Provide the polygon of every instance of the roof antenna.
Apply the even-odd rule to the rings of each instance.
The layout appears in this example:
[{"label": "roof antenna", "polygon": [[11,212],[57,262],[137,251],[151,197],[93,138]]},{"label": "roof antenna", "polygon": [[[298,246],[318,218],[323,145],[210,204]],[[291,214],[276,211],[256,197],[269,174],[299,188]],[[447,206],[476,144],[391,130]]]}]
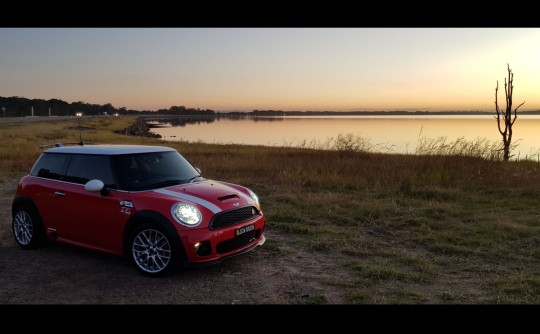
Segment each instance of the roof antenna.
[{"label": "roof antenna", "polygon": [[78,145],[83,146],[84,144],[82,138],[82,129],[80,123],[80,117],[77,117],[78,121],[79,131],[80,139],[80,143],[79,141]]}]

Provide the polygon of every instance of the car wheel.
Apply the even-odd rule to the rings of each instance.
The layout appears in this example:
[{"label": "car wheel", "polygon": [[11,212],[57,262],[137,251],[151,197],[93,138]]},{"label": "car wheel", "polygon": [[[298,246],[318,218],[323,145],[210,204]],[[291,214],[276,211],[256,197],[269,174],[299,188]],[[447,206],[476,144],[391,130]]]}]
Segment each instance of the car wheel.
[{"label": "car wheel", "polygon": [[33,208],[26,206],[21,206],[16,208],[13,214],[12,230],[16,241],[22,248],[29,249],[36,248],[42,245],[45,239],[45,235],[43,225],[39,215]]},{"label": "car wheel", "polygon": [[144,224],[137,228],[132,235],[130,244],[131,254],[131,260],[138,270],[144,274],[150,276],[158,277],[170,272],[175,266],[178,260],[179,255],[178,248],[179,238],[174,236],[157,224]]}]

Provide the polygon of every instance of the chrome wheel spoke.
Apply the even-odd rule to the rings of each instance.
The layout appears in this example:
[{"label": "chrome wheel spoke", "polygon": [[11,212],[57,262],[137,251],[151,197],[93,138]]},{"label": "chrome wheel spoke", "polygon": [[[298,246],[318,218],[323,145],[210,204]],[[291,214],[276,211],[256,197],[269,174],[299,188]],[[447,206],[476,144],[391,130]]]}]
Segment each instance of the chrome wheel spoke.
[{"label": "chrome wheel spoke", "polygon": [[161,269],[165,267],[167,262],[168,258],[163,258],[162,260],[162,257],[158,255],[154,256],[154,261],[156,265],[156,267],[161,268]]},{"label": "chrome wheel spoke", "polygon": [[137,265],[144,271],[151,273],[155,273],[161,271],[166,268],[166,267],[170,261],[172,253],[168,239],[159,231],[152,229],[140,231],[134,239],[132,246],[132,255]]},{"label": "chrome wheel spoke", "polygon": [[14,234],[18,242],[23,245],[27,245],[31,242],[33,235],[33,226],[31,218],[29,214],[25,211],[20,211],[15,214],[13,224],[13,228]]},{"label": "chrome wheel spoke", "polygon": [[[147,245],[151,243],[149,239],[149,235],[148,237],[146,231],[143,233],[139,234],[139,237],[142,243],[145,243],[143,244]],[[144,238],[145,240],[143,241],[142,239]]]},{"label": "chrome wheel spoke", "polygon": [[22,240],[24,243],[28,243],[30,240],[30,235],[28,231],[26,229],[24,232],[23,230],[22,236]]},{"label": "chrome wheel spoke", "polygon": [[145,243],[140,236],[137,236],[135,240],[133,245],[143,250],[147,248],[148,247],[148,243]]},{"label": "chrome wheel spoke", "polygon": [[151,261],[151,257],[147,257],[145,262],[145,266],[149,269],[152,269]]}]

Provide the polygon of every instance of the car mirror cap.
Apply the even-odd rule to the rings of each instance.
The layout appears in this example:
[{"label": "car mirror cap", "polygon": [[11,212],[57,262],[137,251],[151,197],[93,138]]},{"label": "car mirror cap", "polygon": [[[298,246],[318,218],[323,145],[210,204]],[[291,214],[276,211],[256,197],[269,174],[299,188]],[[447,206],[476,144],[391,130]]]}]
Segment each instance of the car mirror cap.
[{"label": "car mirror cap", "polygon": [[95,179],[88,181],[84,186],[85,190],[91,192],[97,192],[101,191],[104,187],[104,183],[100,180],[96,179]]}]

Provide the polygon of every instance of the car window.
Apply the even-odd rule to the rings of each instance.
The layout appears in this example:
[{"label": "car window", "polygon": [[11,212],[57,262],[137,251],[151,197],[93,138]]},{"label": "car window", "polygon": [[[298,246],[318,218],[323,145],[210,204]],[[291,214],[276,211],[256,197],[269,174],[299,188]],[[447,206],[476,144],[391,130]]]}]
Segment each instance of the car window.
[{"label": "car window", "polygon": [[44,153],[37,162],[33,168],[30,174],[34,176],[57,180],[63,180],[71,155],[65,154]]},{"label": "car window", "polygon": [[109,188],[114,188],[114,180],[111,172],[111,168],[109,156],[97,155],[73,155],[67,171],[65,181],[75,183],[84,184],[93,179],[99,179]]},{"label": "car window", "polygon": [[140,190],[152,188],[163,181],[176,180],[179,182],[187,182],[198,174],[194,167],[181,155],[177,152],[154,152],[150,153],[123,155],[113,157],[115,166],[117,167],[118,174],[123,180],[128,189],[133,190]]}]

